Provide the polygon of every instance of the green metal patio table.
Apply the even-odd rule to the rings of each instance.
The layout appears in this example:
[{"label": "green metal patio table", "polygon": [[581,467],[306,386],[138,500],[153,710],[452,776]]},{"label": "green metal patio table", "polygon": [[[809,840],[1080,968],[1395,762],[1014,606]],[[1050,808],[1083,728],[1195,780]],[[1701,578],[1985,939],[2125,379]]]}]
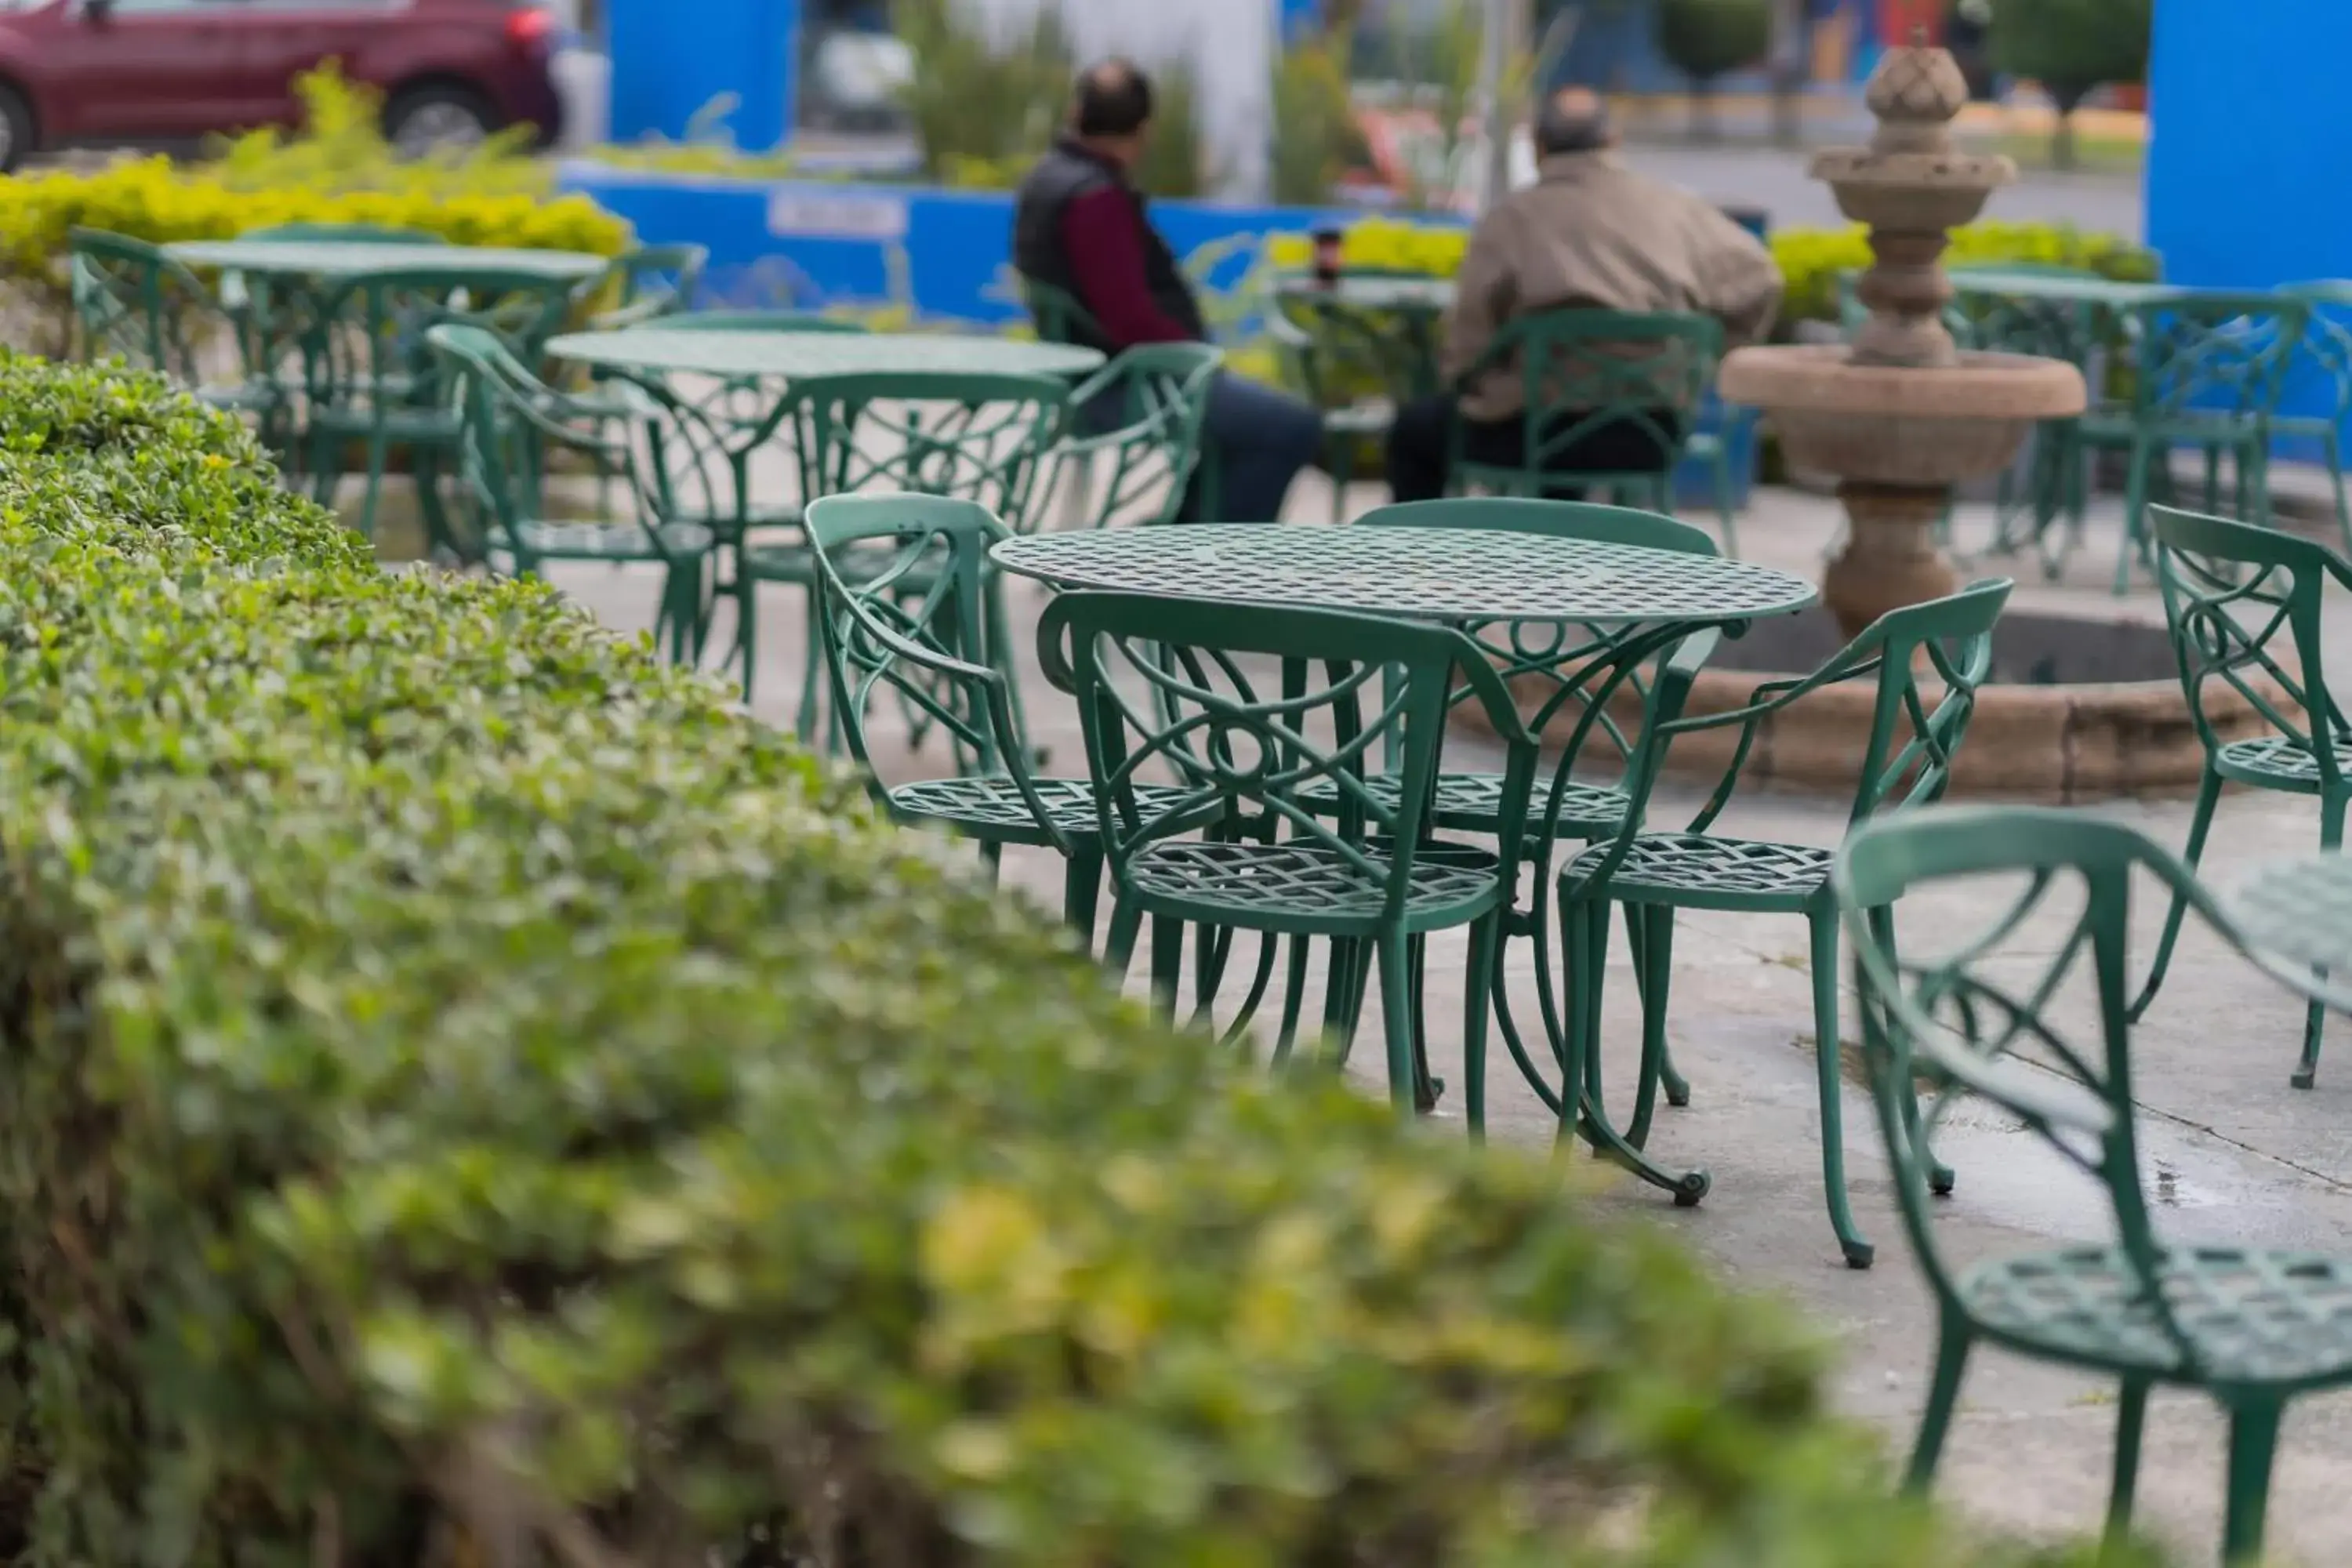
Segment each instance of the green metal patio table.
[{"label": "green metal patio table", "polygon": [[454,279],[478,272],[532,273],[554,279],[586,281],[608,269],[611,258],[588,253],[556,250],[402,244],[375,241],[232,240],[180,242],[163,247],[166,253],[185,267],[290,279],[336,280],[374,271],[430,272],[446,270]]},{"label": "green metal patio table", "polygon": [[852,374],[966,374],[1064,375],[1088,373],[1104,363],[1104,354],[1087,347],[971,335],[905,333],[712,332],[640,327],[614,331],[563,334],[549,342],[549,355],[608,370],[707,374],[732,379],[762,377],[778,379]]},{"label": "green metal patio table", "polygon": [[2237,938],[2261,966],[2291,988],[2337,1012],[2352,1014],[2352,853],[2330,851],[2258,863],[2225,886],[2217,901],[2235,923]]},{"label": "green metal patio table", "polygon": [[[1815,584],[1796,574],[1735,559],[1497,530],[1298,525],[1200,524],[1034,535],[1004,541],[992,553],[1002,570],[1067,589],[1157,594],[1237,605],[1314,608],[1468,626],[1544,624],[1622,630],[1595,659],[1622,667],[1638,666],[1698,633],[1713,630],[1737,637],[1756,620],[1801,613],[1818,600]],[[1633,1160],[1643,1177],[1670,1189],[1676,1179],[1605,1134],[1588,1095],[1578,1128],[1587,1141]],[[1529,906],[1507,916],[1505,936],[1540,939],[1549,872],[1538,866]],[[1498,1015],[1511,1055],[1538,1097],[1557,1114],[1559,1100],[1528,1058],[1496,987]],[[1564,1072],[1566,1032],[1547,984],[1542,989],[1544,1030]],[[1554,781],[1564,785],[1570,757]],[[1495,973],[1505,973],[1499,943]]]}]

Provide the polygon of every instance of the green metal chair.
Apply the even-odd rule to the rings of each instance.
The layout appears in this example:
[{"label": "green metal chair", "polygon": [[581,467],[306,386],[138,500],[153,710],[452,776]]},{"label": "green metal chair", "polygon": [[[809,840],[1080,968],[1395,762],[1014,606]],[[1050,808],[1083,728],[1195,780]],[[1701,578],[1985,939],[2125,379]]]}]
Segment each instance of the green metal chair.
[{"label": "green metal chair", "polygon": [[[165,375],[212,406],[254,417],[265,442],[282,448],[288,413],[285,391],[262,372],[247,321],[223,305],[195,275],[156,247],[125,236],[76,228],[68,238],[68,282],[74,315],[76,353],[84,360],[116,356],[133,367]],[[204,363],[206,349],[224,341],[233,349],[241,375],[232,382],[206,382]]]},{"label": "green metal chair", "polygon": [[[1381,984],[1391,1097],[1403,1110],[1415,1106],[1418,1077],[1408,942],[1433,931],[1468,927],[1471,932],[1465,1043],[1473,1089],[1466,1109],[1473,1129],[1483,1126],[1482,1074],[1489,980],[1507,905],[1538,756],[1501,681],[1469,639],[1454,630],[1330,612],[1216,605],[1156,595],[1066,593],[1049,604],[1037,636],[1047,679],[1076,697],[1117,901],[1105,956],[1113,972],[1123,972],[1146,917],[1152,919],[1152,979],[1162,1007],[1172,1012],[1187,926],[1331,942],[1333,975],[1326,1020],[1344,1057],[1364,989],[1346,977],[1376,966]],[[1425,832],[1441,740],[1456,679],[1466,681],[1509,752],[1500,839],[1494,850],[1429,839]],[[1207,838],[1173,840],[1142,798],[1141,784],[1165,769],[1193,800],[1224,806],[1226,827]],[[1395,738],[1403,788],[1392,806],[1365,787],[1377,749]],[[1300,804],[1302,787],[1333,782],[1347,802],[1334,821]],[[1281,660],[1278,689],[1260,690],[1246,665],[1263,658]],[[1255,990],[1232,1032],[1246,1029]],[[1287,1058],[1292,1043],[1286,1026],[1276,1057]]]},{"label": "green metal chair", "polygon": [[[716,541],[711,529],[679,516],[707,508],[724,474],[719,440],[694,409],[651,388],[624,384],[631,416],[617,419],[609,401],[579,399],[542,383],[521,363],[498,334],[478,325],[444,323],[429,329],[426,340],[441,368],[436,381],[459,423],[459,493],[475,528],[481,557],[496,566],[502,556],[514,575],[540,578],[551,563],[647,563],[661,566],[664,579],[656,630],[674,662],[698,662],[706,631],[704,583]],[[595,474],[623,485],[633,504],[627,520],[555,518],[545,511],[542,464],[547,451],[564,451]]]},{"label": "green metal chair", "polygon": [[[2145,873],[2234,942],[2231,926],[2179,862],[2126,826],[2073,810],[1952,807],[1864,827],[1841,853],[1832,881],[1854,951],[1864,1051],[1905,1226],[1935,1294],[1939,1327],[1935,1373],[1907,1478],[1914,1489],[1931,1482],[1972,1350],[1980,1342],[2120,1380],[2117,1430],[2107,1522],[2111,1541],[2131,1520],[2147,1394],[2157,1385],[2204,1389],[2230,1418],[2224,1562],[2245,1568],[2259,1559],[2280,1417],[2296,1396],[2352,1384],[2352,1261],[2296,1250],[2165,1243],[2156,1233],[2136,1134],[2131,1033],[2126,1021],[2130,879]],[[1995,1106],[2103,1186],[2113,1221],[2105,1240],[1956,1267],[1944,1252],[1934,1213],[1938,1169],[1929,1150],[1938,1117],[1961,1097]],[[1913,890],[2007,874],[2021,889],[1996,915],[1928,944],[1895,945],[1892,910]],[[2046,1016],[2061,985],[2085,973],[2100,1003],[2096,1040],[2070,1040]],[[2044,916],[2072,920],[2056,932]]]},{"label": "green metal chair", "polygon": [[[2230,784],[2318,798],[2320,847],[2340,848],[2352,793],[2352,725],[2328,687],[2322,608],[2329,586],[2352,591],[2352,562],[2317,543],[2279,531],[2159,507],[2150,510],[2158,551],[2158,575],[2180,677],[2206,760],[2184,856],[2192,870],[2200,865],[2222,787]],[[2159,992],[2178,937],[2185,907],[2175,901],[2148,977],[2129,1012],[2137,1022]],[[2223,740],[2210,712],[2217,694],[2251,707],[2270,731],[2257,739]],[[2326,1009],[2315,1002],[2309,1008],[2294,1087],[2309,1089],[2315,1082]]]},{"label": "green metal chair", "polygon": [[2341,435],[2345,421],[2352,416],[2352,329],[2340,314],[2329,314],[2326,307],[2339,311],[2352,305],[2352,280],[2340,279],[2285,285],[2279,291],[2305,301],[2311,309],[2296,355],[2325,381],[2329,395],[2321,413],[2315,415],[2274,415],[2271,427],[2277,437],[2315,441],[2328,471],[2339,536],[2346,551],[2352,551],[2352,501],[2347,501]]},{"label": "green metal chair", "polygon": [[[1520,917],[1539,954],[1548,942],[1547,901],[1539,891],[1549,879],[1549,856],[1558,840],[1589,841],[1618,834],[1633,805],[1622,783],[1633,756],[1633,742],[1618,714],[1650,704],[1648,628],[1513,624],[1461,626],[1506,680],[1543,690],[1542,701],[1525,719],[1530,733],[1552,738],[1560,753],[1544,805],[1545,831],[1523,837],[1523,852],[1537,863],[1536,896]],[[1660,514],[1598,504],[1471,496],[1392,505],[1361,515],[1353,526],[1492,530],[1716,557],[1719,546],[1704,530]],[[1502,773],[1440,771],[1431,803],[1431,822],[1443,831],[1499,837],[1507,778]],[[1528,1050],[1504,988],[1496,988],[1496,1014],[1506,1046],[1526,1068]],[[1385,771],[1367,776],[1366,788],[1387,805],[1396,803],[1402,784],[1391,752]],[[1536,965],[1541,1018],[1558,1038],[1559,1016],[1549,973]],[[1695,635],[1679,657],[1689,669],[1697,669],[1720,639],[1712,630]],[[1690,1088],[1668,1061],[1661,1065],[1670,1104],[1687,1105]],[[1336,810],[1339,793],[1328,784],[1303,791],[1301,798],[1318,810]],[[1630,940],[1640,942],[1642,927],[1629,906],[1626,921]],[[1595,758],[1612,783],[1590,783]],[[1466,685],[1454,693],[1457,705],[1474,699]],[[1416,943],[1414,973],[1421,974],[1423,956]]]},{"label": "green metal chair", "polygon": [[[1020,532],[1032,529],[1040,479],[1065,426],[1070,386],[1055,377],[1001,374],[941,374],[926,373],[809,377],[792,384],[775,413],[776,429],[788,430],[800,471],[799,493],[809,500],[876,489],[975,501]],[[808,657],[795,729],[803,740],[814,740],[820,709],[819,631],[814,621],[814,554],[803,533],[773,538],[748,537],[739,550],[731,586],[738,607],[740,656],[746,702],[751,699],[757,654],[757,592],[762,583],[790,584],[809,595]]]},{"label": "green metal chair", "polygon": [[[1684,909],[1801,915],[1809,924],[1824,1183],[1832,1225],[1849,1267],[1868,1268],[1874,1254],[1853,1220],[1845,1191],[1842,1131],[1836,906],[1830,889],[1831,850],[1733,837],[1709,831],[1730,800],[1761,721],[1827,686],[1870,677],[1877,689],[1849,820],[1852,825],[1940,797],[1990,666],[1991,635],[2012,585],[1993,578],[1945,598],[1888,612],[1808,678],[1759,686],[1748,704],[1721,713],[1658,719],[1645,726],[1628,771],[1626,788],[1632,805],[1615,837],[1581,853],[1560,872],[1558,884],[1564,967],[1570,1003],[1561,1136],[1570,1133],[1580,1103],[1584,1134],[1599,1148],[1673,1193],[1678,1205],[1696,1205],[1711,1184],[1704,1170],[1669,1175],[1642,1159],[1664,1059],[1676,910]],[[1600,1081],[1600,1036],[1612,902],[1640,906],[1646,929],[1637,949],[1643,1020],[1642,1060],[1633,1121],[1622,1136],[1607,1121]],[[1685,831],[1646,831],[1643,821],[1667,749],[1680,736],[1727,728],[1739,732],[1723,777]],[[1664,679],[1686,687],[1696,666],[1670,659]],[[1660,700],[1664,713],[1681,713],[1679,694]]]},{"label": "green metal chair", "polygon": [[[1516,368],[1522,385],[1525,461],[1513,467],[1472,463],[1460,452],[1458,423],[1452,474],[1456,487],[1483,489],[1500,495],[1544,497],[1568,489],[1601,489],[1620,501],[1637,500],[1663,513],[1673,510],[1672,476],[1699,416],[1722,346],[1721,325],[1708,317],[1682,314],[1633,314],[1570,308],[1522,316],[1507,324],[1462,379],[1467,384],[1503,365]],[[1661,455],[1657,466],[1622,470],[1559,472],[1557,459],[1588,437],[1614,426],[1648,437]]]},{"label": "green metal chair", "polygon": [[382,484],[393,450],[407,452],[426,527],[436,546],[453,543],[436,485],[440,464],[457,456],[461,422],[438,378],[436,356],[426,346],[430,330],[442,325],[475,326],[489,331],[520,363],[537,363],[541,347],[564,321],[571,304],[570,285],[536,273],[488,268],[455,275],[444,269],[394,269],[359,274],[334,283],[320,295],[316,323],[300,332],[305,393],[304,469],[321,505],[333,500],[351,447],[363,447],[366,482],[359,530],[373,539]]},{"label": "green metal chair", "polygon": [[642,246],[617,258],[604,275],[583,288],[584,297],[601,300],[610,289],[614,302],[589,319],[591,327],[601,331],[622,330],[658,320],[674,326],[673,318],[691,311],[710,256],[707,247],[698,244]]},{"label": "green metal chair", "polygon": [[1073,468],[1083,509],[1076,521],[1099,529],[1119,521],[1145,524],[1174,522],[1202,457],[1202,427],[1211,387],[1223,363],[1223,352],[1207,344],[1146,345],[1125,351],[1071,394],[1073,417],[1053,451],[1057,479],[1070,478]]},{"label": "green metal chair", "polygon": [[[1017,678],[1008,642],[996,635],[988,590],[988,550],[1009,532],[978,503],[932,496],[826,497],[809,507],[807,527],[816,565],[814,586],[822,649],[848,752],[866,775],[874,799],[901,823],[949,828],[977,842],[992,878],[1005,844],[1053,848],[1066,858],[1065,917],[1082,942],[1091,944],[1104,865],[1097,797],[1091,781],[1035,777],[1014,691]],[[870,757],[869,734],[877,698],[887,694],[907,713],[947,733],[958,766],[953,777],[883,784]],[[1169,833],[1205,828],[1223,816],[1222,805],[1171,786],[1138,785],[1138,805]]]},{"label": "green metal chair", "polygon": [[2126,532],[2118,560],[2116,592],[2127,591],[2134,558],[2149,551],[2146,510],[2152,500],[2172,498],[2170,453],[2181,446],[2202,452],[2205,466],[2204,509],[2210,512],[2220,505],[2219,468],[2224,454],[2231,458],[2238,513],[2267,523],[2273,521],[2268,484],[2269,448],[2284,377],[2309,319],[2309,305],[2283,294],[2181,293],[2126,311],[2126,329],[2134,355],[2129,402],[2095,405],[2076,425],[2083,451],[2120,450],[2127,453]]},{"label": "green metal chair", "polygon": [[[1323,416],[1325,465],[1333,481],[1333,522],[1346,522],[1347,496],[1361,447],[1386,438],[1401,403],[1437,391],[1436,349],[1426,325],[1350,306],[1336,293],[1278,287],[1269,291],[1264,322],[1307,398]],[[1374,268],[1348,268],[1342,277],[1420,277],[1423,275]]]},{"label": "green metal chair", "polygon": [[[1042,342],[1098,347],[1109,340],[1084,305],[1071,293],[1024,275],[1014,274],[1022,300]],[[1199,433],[1196,421],[1195,450],[1191,483],[1195,497],[1194,520],[1215,521],[1222,516],[1222,489],[1216,452]],[[1083,455],[1066,464],[1056,478],[1067,486],[1071,521],[1078,525],[1107,515],[1108,508],[1095,501],[1094,458]],[[1082,437],[1104,434],[1088,428],[1089,396],[1073,395],[1072,408],[1078,413],[1073,433]],[[1181,486],[1163,521],[1180,521],[1183,514],[1183,492]],[[1213,372],[1202,388],[1202,407],[1215,375]]]}]

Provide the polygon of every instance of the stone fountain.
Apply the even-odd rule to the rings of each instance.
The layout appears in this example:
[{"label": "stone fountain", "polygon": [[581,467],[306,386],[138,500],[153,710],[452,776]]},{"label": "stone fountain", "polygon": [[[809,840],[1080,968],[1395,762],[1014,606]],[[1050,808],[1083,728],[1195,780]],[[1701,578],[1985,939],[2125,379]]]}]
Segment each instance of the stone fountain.
[{"label": "stone fountain", "polygon": [[1932,536],[1957,484],[1999,473],[2014,459],[2037,420],[2082,414],[2086,392],[2079,371],[2063,361],[1958,350],[1941,318],[1952,292],[1940,261],[1951,229],[1976,218],[1991,192],[2017,177],[2011,159],[1963,153],[1953,147],[1949,125],[1969,97],[1963,74],[1947,50],[1915,44],[1886,50],[1864,95],[1878,127],[1868,148],[1826,150],[1812,161],[1811,174],[1831,186],[1845,216],[1867,226],[1874,261],[1856,289],[1871,315],[1853,344],[1748,347],[1727,356],[1719,384],[1725,401],[1763,409],[1792,468],[1839,477],[1838,495],[1849,520],[1848,542],[1823,576],[1823,600],[1849,637],[1889,609],[1951,593],[1958,578]]},{"label": "stone fountain", "polygon": [[[1848,538],[1823,574],[1823,611],[1761,623],[1719,648],[1691,690],[1686,713],[1718,713],[1744,708],[1759,685],[1811,668],[1886,610],[1951,593],[1958,581],[1934,532],[1957,486],[1997,474],[2016,458],[2037,421],[2082,414],[2086,388],[2074,365],[2043,358],[1958,350],[1941,318],[1952,291],[1940,262],[1952,229],[1977,217],[1991,192],[2017,177],[2011,160],[1957,150],[1950,125],[1969,98],[1963,75],[1945,50],[1918,44],[1887,50],[1865,91],[1877,128],[1869,147],[1822,152],[1811,164],[1850,218],[1867,226],[1874,262],[1857,286],[1870,316],[1852,344],[1747,347],[1727,357],[1719,375],[1724,400],[1763,410],[1793,470],[1837,477]],[[1951,793],[2074,801],[2192,788],[2203,770],[2203,749],[2179,684],[2160,609],[2124,607],[2100,592],[2072,594],[2042,588],[2014,597],[1994,640],[1994,667],[1952,776]],[[1829,686],[1765,721],[1744,768],[1751,781],[1849,793],[1873,711],[1869,682]],[[1674,748],[1668,766],[1707,777],[1729,761],[1732,733],[1692,733]],[[2208,717],[2223,741],[2263,733],[2260,713],[2235,692],[2208,691]],[[1520,695],[1531,713],[1551,689],[1531,680]]]}]

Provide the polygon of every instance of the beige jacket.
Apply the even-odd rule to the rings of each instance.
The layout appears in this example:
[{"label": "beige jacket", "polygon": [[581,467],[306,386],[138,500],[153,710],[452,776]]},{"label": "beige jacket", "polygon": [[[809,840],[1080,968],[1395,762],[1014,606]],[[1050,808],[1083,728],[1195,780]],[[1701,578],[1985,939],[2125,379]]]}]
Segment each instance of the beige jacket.
[{"label": "beige jacket", "polygon": [[[1486,216],[1473,234],[1457,280],[1457,300],[1445,324],[1441,366],[1448,385],[1462,378],[1505,325],[1522,315],[1571,305],[1633,312],[1692,312],[1715,316],[1724,324],[1727,347],[1756,341],[1769,330],[1781,298],[1783,279],[1766,247],[1738,224],[1694,195],[1630,170],[1611,152],[1554,155],[1542,161],[1538,184],[1507,197]],[[1521,383],[1515,368],[1498,364],[1465,391],[1460,407],[1470,419],[1500,421],[1522,411]]]}]

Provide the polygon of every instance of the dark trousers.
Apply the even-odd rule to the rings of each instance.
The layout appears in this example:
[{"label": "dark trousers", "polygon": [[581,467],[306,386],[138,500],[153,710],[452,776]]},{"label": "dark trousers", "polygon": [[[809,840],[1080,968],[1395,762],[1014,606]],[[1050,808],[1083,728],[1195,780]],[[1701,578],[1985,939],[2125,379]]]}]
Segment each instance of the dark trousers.
[{"label": "dark trousers", "polygon": [[[1461,426],[1461,456],[1471,464],[1517,467],[1527,462],[1524,419],[1515,416],[1505,421],[1462,420],[1453,396],[1437,396],[1403,405],[1397,411],[1386,450],[1387,477],[1395,502],[1439,499],[1447,489],[1454,427]],[[1570,476],[1569,482],[1544,488],[1547,500],[1581,500],[1584,489],[1572,481],[1574,474],[1663,471],[1671,462],[1680,437],[1680,418],[1664,411],[1651,411],[1641,421],[1621,420],[1599,426],[1552,457],[1547,471]],[[1570,411],[1554,416],[1553,429],[1565,430],[1590,417],[1589,414]]]}]

